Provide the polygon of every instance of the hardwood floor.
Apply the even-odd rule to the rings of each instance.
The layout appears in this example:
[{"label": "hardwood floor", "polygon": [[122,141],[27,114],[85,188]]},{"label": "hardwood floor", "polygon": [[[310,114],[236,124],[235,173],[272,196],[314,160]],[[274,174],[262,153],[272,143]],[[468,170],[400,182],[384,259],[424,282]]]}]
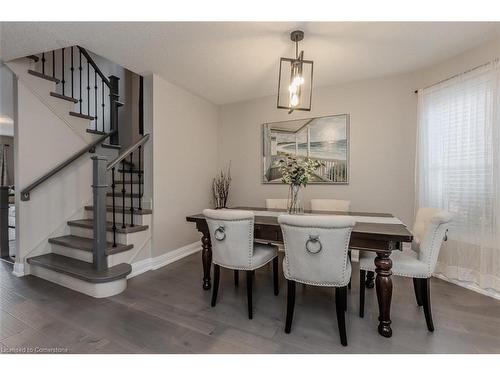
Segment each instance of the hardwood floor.
[{"label": "hardwood floor", "polygon": [[281,276],[279,297],[274,297],[271,265],[256,271],[254,290],[254,316],[252,321],[247,319],[246,292],[243,278],[237,288],[234,284],[232,271],[222,269],[218,301],[215,308],[210,307],[211,292],[203,291],[201,287],[202,274],[200,254],[195,254],[166,267],[140,275],[130,280],[126,291],[120,295],[105,299],[95,299],[31,276],[17,278],[11,274],[11,266],[0,261],[0,352],[12,350],[34,352],[50,350],[73,353],[500,353],[500,301],[470,291],[437,279],[432,280],[433,315],[436,330],[433,334],[427,331],[423,311],[416,305],[411,279],[394,278],[394,291],[392,307],[393,337],[387,340],[377,334],[377,303],[374,289],[366,290],[365,319],[358,318],[358,269],[355,263],[352,290],[348,291],[347,331],[349,347],[341,347],[336,321],[333,289],[297,285],[295,314],[291,334],[284,334],[286,298],[286,283]]}]

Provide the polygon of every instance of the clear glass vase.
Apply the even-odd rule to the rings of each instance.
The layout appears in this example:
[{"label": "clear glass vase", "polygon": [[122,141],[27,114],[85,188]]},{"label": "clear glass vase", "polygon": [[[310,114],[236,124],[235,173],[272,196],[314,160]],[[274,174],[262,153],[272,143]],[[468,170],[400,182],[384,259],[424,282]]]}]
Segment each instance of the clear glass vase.
[{"label": "clear glass vase", "polygon": [[304,212],[302,204],[301,199],[302,190],[300,185],[290,185],[289,189],[288,206],[288,213],[293,214],[299,214]]}]

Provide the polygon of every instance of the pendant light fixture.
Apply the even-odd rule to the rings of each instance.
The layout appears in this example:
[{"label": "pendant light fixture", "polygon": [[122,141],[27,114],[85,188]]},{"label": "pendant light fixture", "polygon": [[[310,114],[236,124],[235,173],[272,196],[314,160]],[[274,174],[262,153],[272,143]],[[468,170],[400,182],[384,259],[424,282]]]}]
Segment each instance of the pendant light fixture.
[{"label": "pendant light fixture", "polygon": [[278,90],[277,107],[281,109],[287,109],[289,114],[296,110],[311,111],[312,91],[313,69],[313,61],[308,60],[304,60],[304,51],[299,51],[299,42],[304,39],[304,32],[300,30],[296,30],[290,33],[290,38],[295,44],[295,58],[280,58],[280,64]]}]

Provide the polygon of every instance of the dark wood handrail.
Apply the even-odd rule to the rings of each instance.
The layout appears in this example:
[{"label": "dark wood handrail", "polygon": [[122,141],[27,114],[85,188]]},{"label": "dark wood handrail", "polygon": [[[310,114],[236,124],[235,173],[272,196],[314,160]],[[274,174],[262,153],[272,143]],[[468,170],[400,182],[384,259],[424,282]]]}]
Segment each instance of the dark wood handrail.
[{"label": "dark wood handrail", "polygon": [[30,193],[41,184],[65,168],[86,153],[93,149],[105,140],[115,132],[112,132],[102,136],[95,141],[88,145],[84,147],[65,161],[61,163],[55,167],[50,171],[41,177],[36,180],[31,184],[21,191],[21,200],[26,201],[30,200]]},{"label": "dark wood handrail", "polygon": [[90,55],[83,47],[79,46],[76,47],[82,52],[82,53],[90,64],[94,69],[96,73],[100,76],[103,82],[110,88],[111,88],[111,83],[109,79],[105,76],[94,61]]},{"label": "dark wood handrail", "polygon": [[147,134],[142,137],[135,143],[129,147],[123,152],[119,155],[107,165],[107,170],[110,170],[117,165],[122,161],[140,146],[144,144],[149,138],[149,134]]}]

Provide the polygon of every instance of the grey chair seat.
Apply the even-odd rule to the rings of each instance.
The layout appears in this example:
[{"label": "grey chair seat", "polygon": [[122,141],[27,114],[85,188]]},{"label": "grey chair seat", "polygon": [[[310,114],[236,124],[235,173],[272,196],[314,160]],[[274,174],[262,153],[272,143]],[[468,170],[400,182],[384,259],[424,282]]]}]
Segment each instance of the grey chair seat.
[{"label": "grey chair seat", "polygon": [[247,295],[248,315],[249,319],[253,319],[253,297],[252,287],[254,275],[253,271],[272,261],[273,265],[273,275],[274,293],[277,297],[279,292],[278,257],[277,246],[270,244],[263,244],[254,241],[254,215],[252,211],[234,210],[225,209],[217,210],[207,209],[203,211],[211,235],[212,253],[212,261],[214,265],[214,282],[211,306],[216,307],[221,267],[232,269],[234,273],[235,285],[239,284],[239,270],[246,271],[247,285]]},{"label": "grey chair seat", "polygon": [[[418,254],[412,250],[406,250],[402,251],[393,251],[390,257],[393,263],[392,272],[394,275],[417,278],[427,278],[431,276],[431,271],[428,264],[418,259]],[[375,267],[374,260],[377,254],[373,252],[360,252],[359,265],[362,270],[375,272]]]},{"label": "grey chair seat", "polygon": [[278,250],[277,246],[270,245],[268,244],[254,243],[253,254],[250,259],[249,265],[247,267],[230,265],[231,264],[225,264],[222,262],[214,260],[213,263],[228,268],[236,270],[247,270],[252,271],[261,267],[273,260],[278,254]]},{"label": "grey chair seat", "polygon": [[[427,327],[430,332],[434,331],[434,327],[432,318],[430,296],[430,283],[431,277],[436,265],[441,245],[450,224],[451,217],[450,213],[434,208],[425,207],[418,210],[413,229],[414,238],[412,243],[411,250],[399,251],[392,252],[390,257],[392,261],[392,274],[394,275],[413,278],[414,287],[417,304],[423,306]],[[376,253],[361,252],[359,261],[360,265],[360,317],[364,317],[365,286],[372,287],[374,272],[376,267],[374,261],[376,257]]]}]

